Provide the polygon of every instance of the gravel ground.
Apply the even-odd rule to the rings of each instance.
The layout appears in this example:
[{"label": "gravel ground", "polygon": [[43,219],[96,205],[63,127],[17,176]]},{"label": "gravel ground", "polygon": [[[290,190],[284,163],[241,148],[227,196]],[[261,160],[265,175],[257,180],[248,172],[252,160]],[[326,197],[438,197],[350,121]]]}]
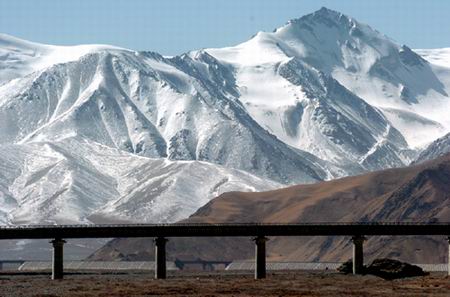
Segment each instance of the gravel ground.
[{"label": "gravel ground", "polygon": [[332,272],[282,272],[269,274],[267,279],[255,281],[251,274],[199,273],[172,273],[167,280],[152,280],[152,275],[140,273],[114,274],[70,274],[60,281],[51,281],[47,274],[12,275],[0,274],[0,296],[10,297],[21,296],[47,297],[62,296],[102,296],[106,297],[123,296],[244,296],[378,296],[406,296],[410,297],[419,296],[450,296],[450,278],[442,273],[434,273],[429,276],[390,281],[372,276],[363,276],[343,275]]}]

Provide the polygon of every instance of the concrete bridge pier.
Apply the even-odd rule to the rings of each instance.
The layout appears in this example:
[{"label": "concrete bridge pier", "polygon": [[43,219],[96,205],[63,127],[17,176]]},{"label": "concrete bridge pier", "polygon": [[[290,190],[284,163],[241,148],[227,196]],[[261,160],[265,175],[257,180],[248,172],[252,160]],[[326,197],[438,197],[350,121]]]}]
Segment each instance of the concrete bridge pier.
[{"label": "concrete bridge pier", "polygon": [[352,237],[353,247],[353,274],[362,274],[364,271],[364,263],[363,248],[363,244],[366,239],[364,236],[358,235]]},{"label": "concrete bridge pier", "polygon": [[154,239],[155,245],[155,278],[158,279],[165,279],[166,277],[166,249],[165,251],[166,244],[168,240],[166,238],[162,237],[158,237]]},{"label": "concrete bridge pier", "polygon": [[269,239],[264,236],[259,236],[253,239],[255,243],[255,279],[261,279],[266,278],[266,241]]},{"label": "concrete bridge pier", "polygon": [[63,279],[63,246],[67,242],[60,238],[56,238],[50,242],[53,246],[52,268],[52,279],[54,280],[59,279]]},{"label": "concrete bridge pier", "polygon": [[450,236],[448,237],[447,238],[449,246],[448,255],[448,274],[450,277]]}]

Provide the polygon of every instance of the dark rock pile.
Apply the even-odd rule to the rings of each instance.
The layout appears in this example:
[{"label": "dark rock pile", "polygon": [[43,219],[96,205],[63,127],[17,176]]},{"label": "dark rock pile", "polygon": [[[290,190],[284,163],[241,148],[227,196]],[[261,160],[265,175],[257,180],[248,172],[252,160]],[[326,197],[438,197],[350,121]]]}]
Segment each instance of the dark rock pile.
[{"label": "dark rock pile", "polygon": [[382,259],[376,259],[365,269],[366,274],[370,274],[378,276],[382,278],[390,280],[395,279],[408,277],[423,276],[428,275],[428,273],[418,266],[403,262],[391,259],[384,258]]},{"label": "dark rock pile", "polygon": [[[418,266],[396,260],[385,258],[381,259],[376,259],[368,266],[364,266],[364,274],[369,274],[377,276],[387,280],[391,280],[396,279],[409,277],[424,276],[429,274]],[[348,260],[348,261],[342,264],[337,270],[342,273],[348,274],[352,273],[352,260]]]}]

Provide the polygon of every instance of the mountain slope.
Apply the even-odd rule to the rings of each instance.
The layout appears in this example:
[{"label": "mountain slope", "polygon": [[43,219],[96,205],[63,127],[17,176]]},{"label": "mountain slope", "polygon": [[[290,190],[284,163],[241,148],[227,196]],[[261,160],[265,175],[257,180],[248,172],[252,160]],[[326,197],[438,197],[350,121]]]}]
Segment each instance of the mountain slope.
[{"label": "mountain slope", "polygon": [[[253,222],[275,223],[330,222],[368,222],[372,221],[399,222],[448,222],[450,218],[450,208],[448,204],[450,189],[448,182],[450,175],[450,154],[440,158],[410,167],[373,172],[368,174],[309,185],[300,185],[266,192],[254,193],[231,192],[223,194],[209,202],[184,222],[194,223]],[[272,238],[269,242],[268,248],[269,258],[276,260],[309,261],[344,261],[351,256],[351,245],[349,238],[335,237],[306,237],[297,239],[285,238]],[[370,237],[366,244],[365,254],[370,258],[385,256],[394,257],[417,263],[442,263],[446,255],[447,241],[440,237]],[[218,240],[186,239],[174,239],[171,248],[171,257],[182,255],[201,256],[213,259],[234,259],[251,258],[253,250],[249,238],[247,244],[241,239]],[[116,239],[94,254],[93,258],[125,258],[129,256],[148,259],[151,246],[146,239],[132,240]],[[131,256],[130,246],[140,246],[139,250],[134,249]],[[190,250],[182,249],[184,245],[189,246]],[[234,253],[235,246],[239,246]]]},{"label": "mountain slope", "polygon": [[239,189],[246,191],[252,191],[263,188],[269,189],[279,187],[277,183],[255,177],[247,173],[203,162],[191,161],[173,161],[140,157],[88,141],[80,142],[75,139],[66,139],[63,141],[50,143],[42,142],[23,145],[7,145],[1,146],[2,187],[9,190],[0,193],[1,206],[0,211],[0,219],[3,223],[14,224],[58,224],[113,222],[173,222],[186,217],[219,193]]},{"label": "mountain slope", "polygon": [[416,52],[432,64],[447,68],[450,68],[450,48],[443,48],[439,49],[415,49],[414,51]]},{"label": "mountain slope", "polygon": [[415,161],[415,163],[420,163],[425,161],[434,159],[444,155],[448,153],[450,153],[450,133],[449,133],[431,143],[427,148],[422,151]]},{"label": "mountain slope", "polygon": [[[254,220],[266,222],[319,222],[328,221],[332,222],[349,221],[447,221],[450,209],[446,202],[449,197],[449,185],[445,182],[450,175],[450,154],[419,165],[409,167],[379,171],[363,175],[308,185],[302,185],[260,193],[226,193],[211,202],[191,217],[190,222],[202,218],[202,213],[207,213],[209,218],[219,221],[235,221],[250,222]],[[220,212],[220,208],[235,210],[235,212]],[[264,205],[261,209],[257,205]],[[338,209],[332,205],[339,205]]]},{"label": "mountain slope", "polygon": [[[5,95],[0,104],[0,114],[5,124],[0,127],[3,143],[21,143],[33,141],[55,141],[70,136],[86,139],[148,157],[167,157],[174,160],[203,160],[250,172],[286,183],[294,181],[311,182],[332,177],[332,167],[311,155],[291,148],[274,137],[255,123],[234,97],[236,90],[233,84],[230,71],[208,55],[198,55],[195,60],[186,55],[169,60],[159,55],[150,53],[135,54],[124,51],[104,51],[84,56],[77,61],[53,66],[43,71],[31,74],[17,82],[5,84],[0,90]],[[228,85],[218,84],[215,80],[228,79]],[[194,67],[210,69],[201,73]]]}]

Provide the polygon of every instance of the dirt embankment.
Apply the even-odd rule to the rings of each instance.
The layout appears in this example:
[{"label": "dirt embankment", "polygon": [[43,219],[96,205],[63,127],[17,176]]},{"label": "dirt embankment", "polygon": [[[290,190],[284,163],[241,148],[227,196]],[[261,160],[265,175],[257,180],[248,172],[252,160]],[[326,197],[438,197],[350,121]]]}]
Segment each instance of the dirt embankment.
[{"label": "dirt embankment", "polygon": [[251,273],[243,275],[207,274],[187,275],[176,274],[165,280],[154,280],[150,274],[90,275],[70,275],[61,281],[50,281],[48,276],[44,275],[36,276],[12,276],[0,275],[0,296],[14,297],[18,296],[47,297],[61,296],[68,297],[88,297],[101,296],[105,297],[132,296],[243,296],[331,296],[335,297],[344,296],[388,296],[392,297],[401,296],[407,297],[424,296],[450,296],[450,279],[441,273],[428,276],[389,281],[373,276],[360,276],[346,275],[330,272],[313,273],[309,272],[283,273],[269,274],[267,279],[255,281]]}]

